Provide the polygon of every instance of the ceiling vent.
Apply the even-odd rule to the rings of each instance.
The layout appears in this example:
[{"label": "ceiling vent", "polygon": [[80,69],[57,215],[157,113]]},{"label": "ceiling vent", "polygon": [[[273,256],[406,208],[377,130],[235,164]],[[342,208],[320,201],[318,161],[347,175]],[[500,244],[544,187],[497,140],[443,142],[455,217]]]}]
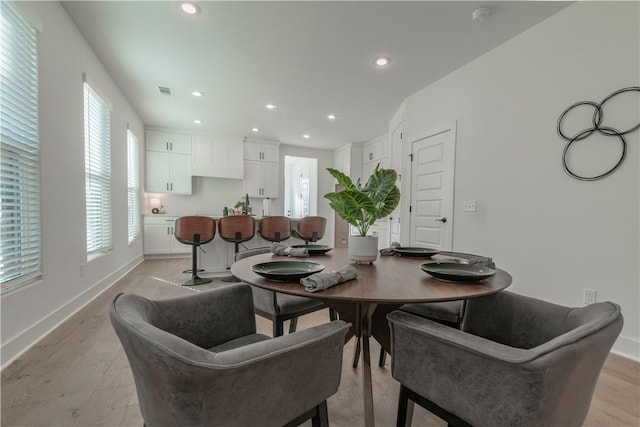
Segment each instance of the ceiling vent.
[{"label": "ceiling vent", "polygon": [[161,94],[167,96],[173,96],[173,92],[171,88],[159,86],[158,88]]}]

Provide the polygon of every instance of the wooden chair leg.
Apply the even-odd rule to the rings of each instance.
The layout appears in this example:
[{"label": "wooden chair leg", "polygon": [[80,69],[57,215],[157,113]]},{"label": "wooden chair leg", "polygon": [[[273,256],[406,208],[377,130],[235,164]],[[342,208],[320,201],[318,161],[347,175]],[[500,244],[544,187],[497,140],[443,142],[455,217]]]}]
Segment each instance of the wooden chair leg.
[{"label": "wooden chair leg", "polygon": [[292,333],[296,331],[297,326],[297,322],[298,318],[297,317],[295,318],[290,319],[289,332],[290,333]]},{"label": "wooden chair leg", "polygon": [[360,354],[360,338],[356,336],[355,339],[355,347],[354,351],[353,368],[357,368]]},{"label": "wooden chair leg", "polygon": [[328,414],[327,405],[326,401],[324,401],[316,407],[316,415],[312,419],[312,427],[329,427]]}]

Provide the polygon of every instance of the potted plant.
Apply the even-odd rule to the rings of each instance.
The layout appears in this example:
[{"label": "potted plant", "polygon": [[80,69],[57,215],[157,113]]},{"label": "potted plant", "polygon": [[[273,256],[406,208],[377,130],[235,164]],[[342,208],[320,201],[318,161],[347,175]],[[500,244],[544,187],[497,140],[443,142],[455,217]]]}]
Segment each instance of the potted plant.
[{"label": "potted plant", "polygon": [[395,184],[397,176],[396,170],[390,169],[381,169],[379,163],[363,187],[359,178],[355,184],[349,176],[333,168],[327,168],[328,172],[345,188],[341,191],[329,193],[324,196],[338,215],[356,228],[358,235],[349,235],[349,257],[356,262],[372,262],[377,259],[378,247],[378,236],[367,236],[368,231],[375,221],[389,215],[397,206],[400,200],[400,191]]}]

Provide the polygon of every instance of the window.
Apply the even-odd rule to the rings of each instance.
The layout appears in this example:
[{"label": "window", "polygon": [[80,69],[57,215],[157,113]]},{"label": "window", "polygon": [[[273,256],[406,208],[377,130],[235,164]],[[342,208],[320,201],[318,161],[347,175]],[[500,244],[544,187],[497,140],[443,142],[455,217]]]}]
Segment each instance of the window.
[{"label": "window", "polygon": [[110,112],[108,106],[85,81],[84,86],[84,120],[85,142],[85,172],[86,216],[87,260],[92,259],[111,250],[112,246],[111,213],[111,173],[110,150]]},{"label": "window", "polygon": [[22,16],[13,2],[1,1],[0,6],[0,161],[0,282],[2,292],[41,279],[41,241],[38,112],[37,48],[36,31]]},{"label": "window", "polygon": [[138,147],[138,139],[131,130],[127,130],[128,164],[128,242],[130,244],[138,238],[140,234],[139,183],[139,166],[138,158],[139,154]]}]

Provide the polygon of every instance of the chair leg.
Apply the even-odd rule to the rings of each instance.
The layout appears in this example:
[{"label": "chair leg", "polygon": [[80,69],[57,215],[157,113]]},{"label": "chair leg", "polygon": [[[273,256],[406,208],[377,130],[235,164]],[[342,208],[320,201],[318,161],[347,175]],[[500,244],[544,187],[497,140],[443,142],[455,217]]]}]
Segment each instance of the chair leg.
[{"label": "chair leg", "polygon": [[313,416],[312,421],[312,427],[329,427],[328,414],[326,399],[316,407],[316,415]]},{"label": "chair leg", "polygon": [[357,368],[360,354],[360,338],[356,336],[355,339],[355,345],[354,354],[353,365],[352,363],[353,368]]},{"label": "chair leg", "polygon": [[379,358],[379,367],[384,367],[386,363],[386,351],[382,348],[381,347]]},{"label": "chair leg", "polygon": [[329,309],[330,319],[332,321],[338,320],[338,315],[335,309],[331,308]]},{"label": "chair leg", "polygon": [[292,333],[296,331],[297,326],[297,322],[298,318],[297,317],[290,319],[289,332],[290,333]]},{"label": "chair leg", "polygon": [[412,422],[414,403],[409,399],[409,395],[408,390],[405,386],[401,385],[400,388],[398,406],[397,420],[396,427],[410,427]]},{"label": "chair leg", "polygon": [[282,319],[278,317],[277,317],[272,320],[273,325],[273,338],[284,335],[284,327],[283,323],[284,323]]}]

